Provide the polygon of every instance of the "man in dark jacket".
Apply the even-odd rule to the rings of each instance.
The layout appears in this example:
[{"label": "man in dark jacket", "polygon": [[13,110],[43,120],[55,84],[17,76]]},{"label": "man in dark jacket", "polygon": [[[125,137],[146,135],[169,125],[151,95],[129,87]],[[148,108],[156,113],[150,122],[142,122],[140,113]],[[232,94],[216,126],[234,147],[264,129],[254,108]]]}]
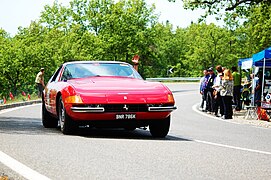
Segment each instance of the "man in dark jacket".
[{"label": "man in dark jacket", "polygon": [[201,78],[200,83],[200,94],[202,95],[202,99],[200,107],[204,112],[204,104],[206,101],[206,99],[207,93],[205,89],[206,89],[206,85],[209,77],[209,75],[207,71],[208,70],[203,70],[203,72],[204,76]]},{"label": "man in dark jacket", "polygon": [[214,80],[216,76],[214,73],[213,68],[211,67],[207,70],[209,75],[209,76],[208,80],[206,84],[206,90],[207,94],[206,103],[206,109],[207,113],[211,113],[214,112],[214,98],[213,94],[214,90],[212,86],[214,85]]}]

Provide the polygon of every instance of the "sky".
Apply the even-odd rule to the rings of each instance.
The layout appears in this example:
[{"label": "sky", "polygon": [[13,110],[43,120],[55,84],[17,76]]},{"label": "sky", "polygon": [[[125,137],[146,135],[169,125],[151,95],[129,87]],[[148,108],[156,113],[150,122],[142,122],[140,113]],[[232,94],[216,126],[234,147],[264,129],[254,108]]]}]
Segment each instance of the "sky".
[{"label": "sky", "polygon": [[[54,0],[1,0],[0,13],[0,28],[4,29],[7,32],[13,37],[18,31],[18,27],[28,27],[32,21],[37,20],[44,9],[44,6],[48,4],[51,5],[53,4]],[[190,25],[191,21],[196,22],[200,15],[205,12],[202,10],[192,11],[188,10],[184,10],[182,6],[183,5],[181,0],[176,0],[175,4],[166,0],[146,0],[147,3],[150,4],[154,3],[156,5],[156,9],[155,13],[160,14],[159,22],[164,23],[168,20],[172,25],[173,23],[173,28],[180,27],[186,27]],[[65,6],[69,5],[69,0],[58,0],[58,2]],[[216,23],[213,17],[209,19],[207,19],[207,23],[213,22]]]}]

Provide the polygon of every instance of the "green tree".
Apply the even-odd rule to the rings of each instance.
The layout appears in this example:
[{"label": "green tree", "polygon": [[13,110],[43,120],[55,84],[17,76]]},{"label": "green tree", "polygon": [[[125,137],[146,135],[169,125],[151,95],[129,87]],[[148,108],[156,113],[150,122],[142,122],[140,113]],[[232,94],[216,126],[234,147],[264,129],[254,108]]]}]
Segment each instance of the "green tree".
[{"label": "green tree", "polygon": [[268,5],[264,3],[256,7],[251,11],[247,21],[244,25],[244,29],[245,28],[247,33],[249,33],[250,37],[250,42],[252,46],[253,44],[253,53],[255,53],[268,47],[271,45],[271,38],[270,34],[271,20],[271,15],[270,13],[271,9],[271,5]]},{"label": "green tree", "polygon": [[7,32],[2,29],[0,29],[0,90],[1,88],[0,95],[0,99],[9,89],[9,84],[8,80],[5,75],[7,73],[8,69],[8,68],[5,63],[5,61],[8,57],[7,50],[8,52],[11,46],[11,40],[12,40],[9,36]]},{"label": "green tree", "polygon": [[[234,11],[239,13],[243,13],[249,10],[250,10],[250,8],[261,3],[271,4],[270,3],[270,1],[264,0],[182,0],[184,3],[184,7],[190,9],[194,10],[195,9],[202,8],[200,9],[205,9],[207,14],[211,15],[212,14],[217,14],[222,11]],[[176,1],[174,0],[168,0],[171,1]]]},{"label": "green tree", "polygon": [[54,29],[58,28],[58,29],[63,31],[67,31],[69,30],[71,25],[72,25],[71,12],[70,8],[65,7],[60,4],[56,1],[55,0],[52,6],[48,5],[46,5],[45,4],[44,9],[41,13],[39,23],[41,23],[43,26],[48,28],[49,29]]},{"label": "green tree", "polygon": [[[182,61],[185,54],[187,45],[186,40],[186,34],[184,29],[179,28],[174,32],[171,23],[166,23],[165,25],[161,24],[156,24],[152,29],[155,40],[151,49],[153,55],[153,59],[149,65],[148,63],[149,71],[153,77],[158,76],[162,77],[179,75],[180,76],[184,76],[186,71],[183,65]],[[153,69],[157,69],[157,73],[153,72]],[[173,73],[169,72],[170,68]]]},{"label": "green tree", "polygon": [[223,28],[214,25],[214,24],[207,25],[204,23],[199,24],[195,24],[191,25],[188,29],[189,45],[189,50],[186,55],[186,63],[190,70],[191,69],[192,76],[196,76],[201,75],[202,70],[210,67],[214,67],[219,64],[223,66],[227,66],[238,63],[236,57],[232,57],[232,51],[233,49],[230,40],[231,35],[230,32]]}]

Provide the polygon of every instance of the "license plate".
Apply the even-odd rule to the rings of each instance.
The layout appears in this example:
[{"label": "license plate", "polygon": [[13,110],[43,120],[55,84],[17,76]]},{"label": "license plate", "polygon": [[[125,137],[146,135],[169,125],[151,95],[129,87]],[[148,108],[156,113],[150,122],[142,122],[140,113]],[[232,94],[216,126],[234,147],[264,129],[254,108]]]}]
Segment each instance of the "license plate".
[{"label": "license plate", "polygon": [[136,119],[136,114],[116,114],[116,119]]}]

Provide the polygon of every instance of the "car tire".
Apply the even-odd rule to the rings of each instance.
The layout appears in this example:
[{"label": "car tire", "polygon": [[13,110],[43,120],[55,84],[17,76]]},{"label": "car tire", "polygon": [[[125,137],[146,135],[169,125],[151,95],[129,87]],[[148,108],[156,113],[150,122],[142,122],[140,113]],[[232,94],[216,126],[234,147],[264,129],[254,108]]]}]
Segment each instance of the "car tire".
[{"label": "car tire", "polygon": [[166,119],[162,120],[154,120],[154,121],[150,123],[149,127],[151,135],[154,137],[160,138],[164,138],[168,134],[170,126],[170,117],[169,115]]},{"label": "car tire", "polygon": [[51,115],[47,110],[45,106],[45,104],[46,103],[42,102],[42,123],[45,128],[56,128],[58,125],[58,120]]},{"label": "car tire", "polygon": [[66,112],[62,98],[62,97],[59,98],[58,109],[58,115],[59,119],[60,129],[63,134],[68,135],[74,134],[76,128],[76,124],[69,116]]}]

